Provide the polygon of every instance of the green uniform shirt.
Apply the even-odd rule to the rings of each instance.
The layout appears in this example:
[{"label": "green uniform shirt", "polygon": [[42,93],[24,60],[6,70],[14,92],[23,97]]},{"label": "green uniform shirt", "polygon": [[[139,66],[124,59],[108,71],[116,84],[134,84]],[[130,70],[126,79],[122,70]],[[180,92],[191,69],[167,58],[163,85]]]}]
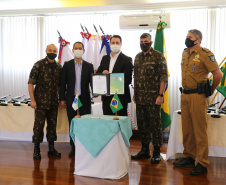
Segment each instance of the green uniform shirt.
[{"label": "green uniform shirt", "polygon": [[168,77],[167,66],[166,61],[163,55],[159,52],[151,48],[150,52],[145,55],[141,52],[136,55],[134,65],[134,80],[135,96],[135,100],[137,104],[150,105],[154,105],[157,97],[159,93],[160,85],[161,81],[168,82]]},{"label": "green uniform shirt", "polygon": [[58,88],[60,84],[61,65],[55,61],[52,63],[50,63],[47,58],[45,58],[35,63],[30,73],[28,83],[30,83],[36,85],[35,87],[34,94],[38,109],[39,108],[48,109],[53,108],[57,108],[58,104]]}]

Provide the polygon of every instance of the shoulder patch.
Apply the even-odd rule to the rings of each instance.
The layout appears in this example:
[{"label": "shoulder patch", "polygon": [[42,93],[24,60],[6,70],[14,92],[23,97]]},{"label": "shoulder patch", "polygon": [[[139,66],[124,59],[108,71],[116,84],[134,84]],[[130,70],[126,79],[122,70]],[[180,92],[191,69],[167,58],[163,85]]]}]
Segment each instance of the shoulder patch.
[{"label": "shoulder patch", "polygon": [[202,48],[202,50],[208,53],[209,51],[210,53],[210,50],[206,48]]},{"label": "shoulder patch", "polygon": [[215,56],[211,53],[209,56],[210,59],[213,63],[215,60]]}]

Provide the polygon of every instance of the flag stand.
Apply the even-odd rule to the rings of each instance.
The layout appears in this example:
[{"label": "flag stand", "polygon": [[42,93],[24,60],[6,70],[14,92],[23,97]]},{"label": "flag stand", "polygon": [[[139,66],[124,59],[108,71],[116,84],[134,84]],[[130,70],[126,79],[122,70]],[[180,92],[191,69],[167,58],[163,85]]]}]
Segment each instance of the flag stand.
[{"label": "flag stand", "polygon": [[116,117],[113,118],[113,120],[119,120],[119,118],[117,116],[117,111],[115,114]]},{"label": "flag stand", "polygon": [[81,118],[79,111],[79,107],[77,110],[77,116],[76,114],[75,118]]}]

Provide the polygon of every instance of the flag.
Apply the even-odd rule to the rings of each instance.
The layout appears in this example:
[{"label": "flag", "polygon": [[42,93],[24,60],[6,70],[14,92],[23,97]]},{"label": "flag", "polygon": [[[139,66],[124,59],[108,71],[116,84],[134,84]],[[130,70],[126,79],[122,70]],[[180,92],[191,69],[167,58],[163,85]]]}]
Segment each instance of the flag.
[{"label": "flag", "polygon": [[72,107],[75,111],[82,106],[82,104],[79,98],[78,93],[74,99],[73,104],[72,102]]},{"label": "flag", "polygon": [[[164,22],[162,22],[160,21],[157,26],[156,34],[155,38],[154,49],[160,52],[164,55],[165,59],[167,60],[166,50],[164,34],[164,28],[168,25]],[[162,130],[163,130],[168,127],[171,123],[170,113],[169,106],[169,95],[168,88],[168,84],[167,82],[166,87],[164,93],[164,102],[161,106],[161,116]]]},{"label": "flag", "polygon": [[113,113],[114,113],[122,109],[123,107],[121,103],[117,94],[115,92],[115,94],[112,99],[110,105],[110,107]]},{"label": "flag", "polygon": [[100,54],[101,40],[99,35],[97,32],[95,39],[94,50],[93,63],[94,71],[98,71],[97,70],[100,64]]},{"label": "flag", "polygon": [[221,66],[221,70],[223,74],[223,76],[220,83],[217,88],[217,89],[226,99],[226,75],[225,77],[226,71],[226,66],[225,68],[226,62],[223,66],[222,68]]},{"label": "flag", "polygon": [[89,38],[89,34],[87,35],[87,33],[81,32],[79,33],[81,34],[83,39],[82,38],[82,42],[84,46],[85,52],[82,57],[85,61],[86,60],[86,56],[87,44],[87,38],[86,37],[88,36]]},{"label": "flag", "polygon": [[70,43],[71,42],[68,42],[60,37],[59,38],[60,47],[58,57],[58,62],[63,66],[65,61],[68,61],[74,58],[74,55],[69,47]]},{"label": "flag", "polygon": [[103,35],[102,38],[102,42],[100,51],[100,55],[99,60],[101,61],[103,56],[111,53],[110,44],[109,46],[109,41],[107,41],[111,38],[110,37],[109,35]]},{"label": "flag", "polygon": [[94,52],[94,36],[93,35],[89,35],[91,36],[87,39],[88,41],[86,42],[88,42],[87,46],[86,55],[86,61],[92,64],[93,64],[93,62],[94,58],[93,60]]}]

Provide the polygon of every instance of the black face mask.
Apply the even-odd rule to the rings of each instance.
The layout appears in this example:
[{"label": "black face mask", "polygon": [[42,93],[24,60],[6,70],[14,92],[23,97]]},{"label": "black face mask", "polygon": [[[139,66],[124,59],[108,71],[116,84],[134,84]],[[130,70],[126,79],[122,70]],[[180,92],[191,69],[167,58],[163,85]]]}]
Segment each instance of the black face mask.
[{"label": "black face mask", "polygon": [[56,58],[57,54],[51,53],[47,53],[47,57],[51,60],[54,60]]},{"label": "black face mask", "polygon": [[149,43],[142,43],[141,42],[140,47],[143,52],[147,52],[148,50],[151,46],[151,42]]},{"label": "black face mask", "polygon": [[194,40],[194,41],[189,38],[186,38],[185,43],[185,44],[187,47],[188,48],[193,47],[195,45],[197,45],[193,43],[197,40]]}]

